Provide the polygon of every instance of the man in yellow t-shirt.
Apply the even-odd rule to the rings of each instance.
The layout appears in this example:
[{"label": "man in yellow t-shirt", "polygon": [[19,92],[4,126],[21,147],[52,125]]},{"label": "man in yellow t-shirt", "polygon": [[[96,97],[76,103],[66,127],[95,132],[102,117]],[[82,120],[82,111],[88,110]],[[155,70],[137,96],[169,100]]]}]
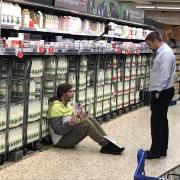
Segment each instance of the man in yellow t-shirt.
[{"label": "man in yellow t-shirt", "polygon": [[56,97],[51,99],[50,102],[48,110],[47,116],[49,123],[49,128],[52,141],[54,146],[62,148],[71,148],[78,144],[80,142],[87,136],[91,138],[96,142],[102,147],[100,151],[101,153],[114,154],[121,154],[121,153],[124,149],[124,147],[121,148],[116,145],[105,137],[106,133],[95,119],[89,116],[86,112],[82,112],[80,113],[74,112],[73,108],[70,104],[69,102],[74,96],[74,95],[71,84],[63,83],[58,86],[57,91],[57,95]]}]

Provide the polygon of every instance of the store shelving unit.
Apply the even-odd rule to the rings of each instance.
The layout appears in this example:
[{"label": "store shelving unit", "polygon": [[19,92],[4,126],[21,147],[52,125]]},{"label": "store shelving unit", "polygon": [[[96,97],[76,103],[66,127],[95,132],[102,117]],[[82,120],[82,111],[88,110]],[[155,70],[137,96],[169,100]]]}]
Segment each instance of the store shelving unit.
[{"label": "store shelving unit", "polygon": [[174,51],[176,58],[176,69],[175,82],[174,87],[175,85],[175,94],[173,100],[176,104],[177,99],[178,101],[180,97],[180,49],[178,48],[176,48],[172,50]]},{"label": "store shelving unit", "polygon": [[6,59],[7,58],[1,58],[0,63],[0,82],[1,86],[0,91],[0,110],[1,114],[0,127],[0,156],[0,164],[2,164],[5,162],[7,149],[7,143],[8,128],[7,123],[9,123],[7,118],[9,114],[9,109],[7,108],[9,105],[9,101],[5,101],[10,98],[9,95],[10,94],[9,91],[10,87],[9,89],[10,83],[9,85],[10,74],[7,72],[9,72],[10,64]]},{"label": "store shelving unit", "polygon": [[[0,143],[0,163],[2,164],[11,152],[22,150],[25,155],[29,147],[35,151],[39,145],[48,135],[48,123],[46,117],[46,112],[48,108],[48,99],[54,96],[57,88],[58,84],[65,82],[71,83],[75,92],[75,97],[76,101],[81,101],[85,109],[89,111],[100,122],[107,121],[123,112],[127,112],[145,100],[139,97],[140,91],[146,90],[148,86],[148,76],[145,75],[149,70],[148,60],[151,52],[125,52],[114,49],[108,50],[104,48],[94,47],[83,49],[79,48],[73,49],[53,47],[53,52],[49,52],[49,47],[44,46],[46,52],[39,52],[37,48],[30,47],[26,48],[13,48],[1,47],[0,50]],[[16,34],[20,32],[34,34],[42,38],[55,39],[56,36],[60,36],[82,40],[86,39],[95,41],[100,34],[67,32],[67,31],[25,28],[20,26],[2,24],[1,29],[1,37],[9,37],[11,33]],[[151,27],[141,24],[93,15],[68,10],[55,7],[31,3],[23,1],[9,0],[5,2],[17,3],[23,8],[27,8],[44,11],[58,15],[69,15],[101,22],[107,24],[110,22],[114,22],[118,24],[127,25],[147,29],[151,29]],[[140,43],[144,40],[142,39],[123,38],[106,34],[101,38],[116,41]],[[22,53],[23,57],[16,56],[18,52]]]}]

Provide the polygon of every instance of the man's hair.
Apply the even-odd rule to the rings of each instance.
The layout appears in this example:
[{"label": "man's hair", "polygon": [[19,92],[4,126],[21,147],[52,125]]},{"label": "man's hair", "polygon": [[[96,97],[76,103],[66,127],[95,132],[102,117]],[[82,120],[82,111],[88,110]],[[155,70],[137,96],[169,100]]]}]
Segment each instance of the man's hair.
[{"label": "man's hair", "polygon": [[146,42],[147,40],[153,42],[156,38],[158,41],[162,41],[162,39],[161,35],[157,32],[153,31],[155,32],[150,32],[145,39]]},{"label": "man's hair", "polygon": [[176,45],[176,40],[174,38],[170,38],[169,41],[170,42]]},{"label": "man's hair", "polygon": [[63,84],[59,84],[57,88],[57,97],[60,98],[62,97],[64,93],[67,93],[71,88],[72,90],[72,85],[67,83],[61,83]]},{"label": "man's hair", "polygon": [[52,97],[53,98],[49,98],[48,103],[49,104],[56,100],[60,100],[64,93],[68,92],[71,88],[72,90],[72,85],[71,85],[67,83],[61,83],[63,84],[59,84],[57,88],[56,96]]}]

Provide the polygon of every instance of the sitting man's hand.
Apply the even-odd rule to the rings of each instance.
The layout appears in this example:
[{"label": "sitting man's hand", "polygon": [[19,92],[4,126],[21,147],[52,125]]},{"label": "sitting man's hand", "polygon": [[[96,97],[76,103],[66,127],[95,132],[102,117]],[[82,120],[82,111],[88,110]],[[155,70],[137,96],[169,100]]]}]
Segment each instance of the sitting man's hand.
[{"label": "sitting man's hand", "polygon": [[75,125],[77,121],[77,117],[76,116],[72,116],[69,121],[69,123],[72,127],[73,126]]},{"label": "sitting man's hand", "polygon": [[86,119],[89,117],[89,113],[86,111],[82,112],[77,112],[75,115],[81,119],[85,120]]},{"label": "sitting man's hand", "polygon": [[86,112],[82,112],[81,115],[83,118],[83,119],[87,119],[89,116],[89,115],[88,111],[84,111]]},{"label": "sitting man's hand", "polygon": [[73,115],[70,119],[69,123],[71,126],[75,126],[74,125],[79,123],[85,120],[84,115],[81,113],[77,113]]}]

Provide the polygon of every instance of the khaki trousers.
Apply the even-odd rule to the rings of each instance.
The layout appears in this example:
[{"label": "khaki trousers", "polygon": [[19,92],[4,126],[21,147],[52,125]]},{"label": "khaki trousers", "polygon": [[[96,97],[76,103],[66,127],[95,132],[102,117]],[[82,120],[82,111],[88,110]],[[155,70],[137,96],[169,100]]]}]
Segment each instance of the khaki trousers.
[{"label": "khaki trousers", "polygon": [[106,139],[103,137],[107,135],[100,125],[94,118],[91,117],[75,125],[72,130],[63,136],[55,146],[57,147],[64,148],[71,148],[76,145],[80,142],[87,136],[88,136],[91,138],[100,145],[103,146],[108,143],[107,139]]}]

